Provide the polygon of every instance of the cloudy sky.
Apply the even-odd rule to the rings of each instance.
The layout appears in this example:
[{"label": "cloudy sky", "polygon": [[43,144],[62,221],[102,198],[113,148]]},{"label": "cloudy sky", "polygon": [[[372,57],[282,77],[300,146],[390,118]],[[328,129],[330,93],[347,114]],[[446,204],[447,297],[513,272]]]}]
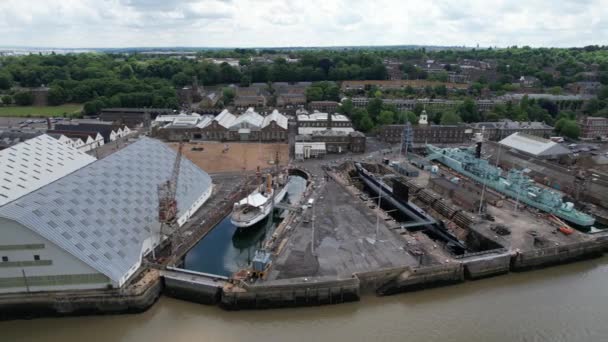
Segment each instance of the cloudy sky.
[{"label": "cloudy sky", "polygon": [[608,0],[340,0],[0,0],[0,46],[84,47],[175,46],[239,47],[278,46],[386,45],[407,44],[435,45],[500,46],[520,45],[541,46],[581,46],[593,44],[608,45]]}]

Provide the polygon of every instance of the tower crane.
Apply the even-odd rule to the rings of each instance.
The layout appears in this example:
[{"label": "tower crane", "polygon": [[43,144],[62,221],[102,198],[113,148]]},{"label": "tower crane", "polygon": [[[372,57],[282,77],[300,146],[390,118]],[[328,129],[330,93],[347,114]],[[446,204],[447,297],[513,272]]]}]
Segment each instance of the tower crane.
[{"label": "tower crane", "polygon": [[177,151],[170,178],[158,185],[158,214],[161,225],[160,229],[161,237],[172,237],[172,247],[177,248],[179,235],[176,233],[177,227],[177,215],[178,213],[176,196],[177,186],[180,168],[183,147],[184,143],[180,141]]}]

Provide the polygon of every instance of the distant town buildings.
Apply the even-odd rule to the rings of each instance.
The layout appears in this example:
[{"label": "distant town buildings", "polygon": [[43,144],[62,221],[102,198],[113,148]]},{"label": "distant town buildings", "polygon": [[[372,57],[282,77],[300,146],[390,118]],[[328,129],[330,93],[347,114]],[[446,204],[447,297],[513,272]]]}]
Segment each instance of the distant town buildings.
[{"label": "distant town buildings", "polygon": [[[418,105],[424,108],[434,110],[442,110],[455,108],[464,102],[460,100],[432,99],[426,98],[422,98],[420,99],[382,99],[383,103],[389,105],[394,105],[398,110],[403,111],[407,110],[412,111]],[[493,100],[479,100],[475,102],[479,111],[485,111],[493,109],[496,105],[505,103],[505,101],[500,99]],[[354,97],[350,99],[355,107],[366,107],[372,99],[365,97]]]},{"label": "distant town buildings", "polygon": [[531,76],[521,76],[518,81],[518,82],[521,87],[528,88],[535,87],[540,85],[540,81],[537,77]]},{"label": "distant town buildings", "polygon": [[374,86],[379,88],[380,90],[399,89],[404,89],[411,86],[414,89],[422,89],[428,86],[433,87],[443,85],[449,90],[468,89],[468,85],[459,83],[447,83],[424,80],[347,80],[342,82],[341,91],[362,90],[367,90]]},{"label": "distant town buildings", "polygon": [[329,113],[333,113],[337,112],[338,108],[340,105],[340,103],[335,101],[311,101],[308,105],[308,109],[311,111],[316,111]]},{"label": "distant town buildings", "polygon": [[601,89],[602,85],[600,82],[590,81],[581,81],[568,84],[566,87],[568,90],[576,94],[587,95],[597,95]]},{"label": "distant town buildings", "polygon": [[267,103],[266,92],[261,87],[255,86],[248,87],[236,87],[236,95],[234,99],[234,106],[238,109],[245,109],[250,107],[257,108],[261,108],[265,107]]},{"label": "distant town buildings", "polygon": [[472,127],[474,133],[484,133],[484,138],[489,140],[496,141],[500,140],[512,134],[517,132],[544,138],[549,138],[553,133],[553,127],[541,122],[528,121],[524,122],[513,121],[506,119],[496,122],[479,122],[470,124],[471,129]]}]

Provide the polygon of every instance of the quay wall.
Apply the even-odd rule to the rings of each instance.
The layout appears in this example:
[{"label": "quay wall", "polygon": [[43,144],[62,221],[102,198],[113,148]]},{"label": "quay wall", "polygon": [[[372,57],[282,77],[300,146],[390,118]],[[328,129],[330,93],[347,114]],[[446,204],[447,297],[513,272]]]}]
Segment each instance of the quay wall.
[{"label": "quay wall", "polygon": [[579,242],[570,244],[527,251],[521,251],[515,252],[511,261],[511,269],[514,271],[520,271],[538,268],[567,263],[584,259],[602,256],[607,247],[606,241],[596,240],[595,241]]},{"label": "quay wall", "polygon": [[360,300],[359,285],[359,281],[356,277],[347,279],[335,280],[316,282],[301,282],[279,285],[246,286],[244,291],[240,290],[226,290],[222,292],[220,306],[227,310],[256,309],[282,308],[287,307],[313,306],[335,304],[356,301]]},{"label": "quay wall", "polygon": [[62,292],[19,293],[0,296],[0,320],[21,319],[27,319],[43,317],[96,315],[132,313],[144,312],[154,304],[161,294],[163,287],[162,279],[158,278],[140,292],[129,294],[123,294],[119,291],[114,290],[102,291],[72,292],[68,293]]},{"label": "quay wall", "polygon": [[511,254],[505,251],[501,254],[488,255],[477,258],[470,258],[462,261],[464,268],[464,276],[468,279],[474,280],[498,275],[508,273],[510,270]]},{"label": "quay wall", "polygon": [[216,285],[198,283],[185,280],[168,276],[164,276],[164,292],[162,293],[170,297],[201,304],[213,305],[218,304],[221,298],[222,286],[215,284]]},{"label": "quay wall", "polygon": [[441,265],[417,268],[410,268],[395,278],[391,280],[377,289],[376,293],[380,295],[389,295],[404,292],[414,291],[453,284],[460,283],[465,280],[464,273],[464,266],[460,263],[452,263]]}]

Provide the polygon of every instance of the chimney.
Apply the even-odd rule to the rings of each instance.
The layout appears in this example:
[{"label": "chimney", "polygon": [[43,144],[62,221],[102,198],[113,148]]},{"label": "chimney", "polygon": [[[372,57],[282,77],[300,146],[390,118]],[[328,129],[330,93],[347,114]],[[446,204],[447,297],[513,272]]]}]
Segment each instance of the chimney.
[{"label": "chimney", "polygon": [[51,120],[48,116],[46,119],[47,125],[47,129],[50,130],[52,129]]}]

